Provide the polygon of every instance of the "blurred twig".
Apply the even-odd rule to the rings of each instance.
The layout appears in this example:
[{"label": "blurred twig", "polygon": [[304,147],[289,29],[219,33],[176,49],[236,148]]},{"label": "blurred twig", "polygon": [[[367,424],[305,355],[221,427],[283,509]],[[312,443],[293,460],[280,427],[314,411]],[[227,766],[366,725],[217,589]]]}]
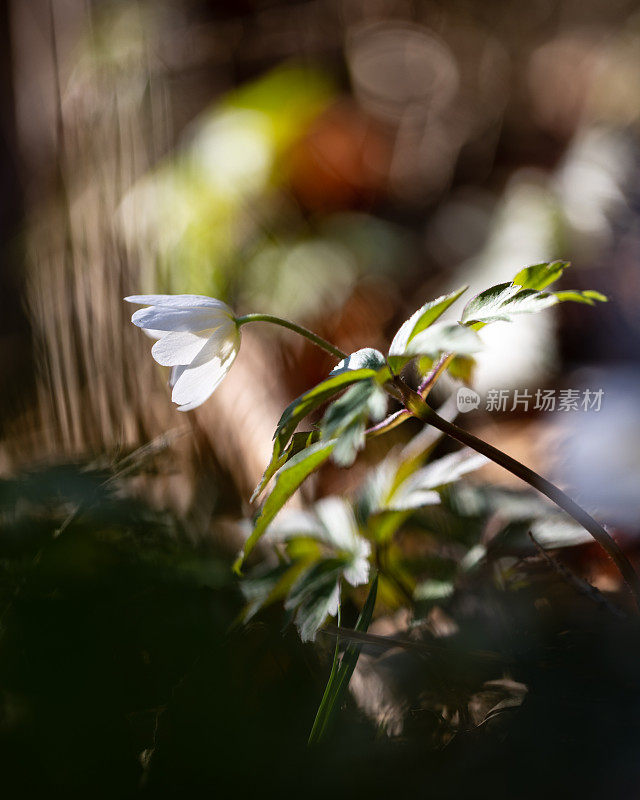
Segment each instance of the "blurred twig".
[{"label": "blurred twig", "polygon": [[612,603],[595,587],[586,580],[576,575],[564,564],[553,558],[540,544],[535,538],[532,532],[529,530],[528,535],[534,545],[547,564],[570,586],[582,595],[587,597],[601,607],[605,609],[615,616],[622,619],[627,619],[628,615]]},{"label": "blurred twig", "polygon": [[[441,654],[447,652],[452,653],[451,648],[431,642],[427,643],[411,640],[356,631],[351,629],[329,624],[319,631],[333,637],[339,637],[342,642],[357,642],[387,649],[398,648],[416,651],[425,655]],[[465,650],[465,655],[484,660],[501,661],[503,657],[497,653],[478,650]]]},{"label": "blurred twig", "polygon": [[124,458],[115,466],[113,474],[99,485],[93,497],[76,505],[63,522],[54,532],[53,537],[56,538],[62,534],[78,515],[81,511],[91,506],[95,501],[97,491],[110,485],[125,476],[137,470],[148,460],[169,447],[180,437],[189,432],[189,428],[184,427],[171,430],[137,449]]}]

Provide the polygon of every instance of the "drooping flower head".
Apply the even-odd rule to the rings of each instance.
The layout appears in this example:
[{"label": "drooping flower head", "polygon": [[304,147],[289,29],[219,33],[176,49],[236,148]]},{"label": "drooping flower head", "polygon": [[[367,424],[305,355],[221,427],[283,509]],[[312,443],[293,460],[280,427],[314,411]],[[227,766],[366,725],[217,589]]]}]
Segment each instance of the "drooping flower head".
[{"label": "drooping flower head", "polygon": [[124,298],[127,302],[148,306],[135,312],[132,316],[132,322],[158,341],[152,346],[152,355],[159,364],[172,367],[170,382],[172,387],[172,401],[178,404],[180,411],[187,411],[195,408],[207,400],[231,368],[240,346],[240,333],[233,310],[220,300],[201,295],[137,295]]}]

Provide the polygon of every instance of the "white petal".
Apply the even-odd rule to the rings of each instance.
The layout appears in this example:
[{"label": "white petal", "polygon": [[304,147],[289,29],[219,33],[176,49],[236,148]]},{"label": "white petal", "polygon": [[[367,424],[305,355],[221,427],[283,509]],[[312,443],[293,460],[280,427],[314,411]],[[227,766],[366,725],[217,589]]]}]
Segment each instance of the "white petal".
[{"label": "white petal", "polygon": [[226,336],[220,336],[220,329],[211,336],[193,362],[187,366],[177,369],[173,376],[175,380],[172,396],[172,400],[180,406],[179,410],[184,411],[190,410],[202,404],[214,391],[230,369],[237,354],[241,337],[232,322]]},{"label": "white petal", "polygon": [[150,338],[157,340],[167,335],[166,331],[157,330],[146,328],[142,328],[143,332]]},{"label": "white petal", "polygon": [[160,331],[188,331],[195,332],[217,327],[224,323],[229,323],[231,319],[225,310],[207,308],[179,308],[163,306],[140,309],[133,314],[131,321],[138,327]]},{"label": "white petal", "polygon": [[165,366],[188,365],[195,359],[206,343],[211,333],[211,329],[198,334],[190,332],[182,332],[174,331],[167,334],[153,345],[151,352],[154,358],[159,364]]},{"label": "white petal", "polygon": [[186,365],[178,365],[172,367],[170,372],[169,385],[173,387],[186,368]]},{"label": "white petal", "polygon": [[138,295],[125,297],[124,300],[134,304],[180,308],[200,308],[205,307],[222,309],[233,315],[232,309],[221,301],[207,296],[193,295],[184,294],[186,295]]},{"label": "white petal", "polygon": [[[216,353],[224,359],[233,350],[239,350],[241,338],[240,332],[235,323],[234,319],[224,315],[221,320],[212,330],[207,343],[207,352],[203,351],[197,360],[202,363],[207,357],[207,353]],[[197,366],[194,362],[193,366]]]},{"label": "white petal", "polygon": [[176,382],[172,395],[172,400],[179,405],[178,411],[187,411],[195,409],[207,400],[227,374],[235,358],[235,351],[226,361],[222,361],[217,357],[196,368],[187,367]]}]

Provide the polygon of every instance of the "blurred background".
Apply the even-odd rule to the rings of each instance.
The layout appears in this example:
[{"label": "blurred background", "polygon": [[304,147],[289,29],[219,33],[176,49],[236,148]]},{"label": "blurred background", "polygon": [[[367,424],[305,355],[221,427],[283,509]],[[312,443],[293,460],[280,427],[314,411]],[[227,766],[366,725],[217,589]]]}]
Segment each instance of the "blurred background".
[{"label": "blurred background", "polygon": [[[330,359],[293,335],[255,325],[243,329],[243,348],[228,378],[204,406],[183,416],[171,404],[166,372],[149,357],[150,343],[131,323],[124,295],[155,292],[210,294],[239,311],[275,313],[312,328],[347,352],[367,345],[384,349],[399,324],[424,301],[469,282],[472,293],[509,279],[525,265],[560,258],[573,262],[562,287],[598,289],[610,302],[593,309],[568,303],[538,317],[490,328],[471,382],[484,398],[488,389],[605,389],[598,413],[473,412],[460,423],[557,481],[633,550],[640,530],[640,16],[633,0],[434,1],[372,0],[154,0],[2,0],[0,7],[0,453],[3,585],[1,638],[2,734],[13,769],[27,785],[90,785],[97,774],[110,775],[103,791],[202,779],[212,736],[229,746],[213,763],[229,778],[250,746],[260,748],[260,764],[272,767],[277,748],[260,734],[286,706],[279,742],[304,742],[326,663],[280,631],[281,619],[228,642],[226,633],[242,606],[227,566],[243,540],[238,520],[253,513],[247,499],[269,460],[272,434],[283,407],[333,367]],[[383,451],[377,442],[349,473],[330,468],[303,490],[303,498],[348,490]],[[148,770],[164,717],[172,720],[158,771]],[[608,564],[590,564],[592,580],[606,589],[618,586]],[[517,485],[500,469],[486,469],[485,479],[510,489]],[[257,652],[260,677],[248,700],[243,694]],[[353,720],[347,748],[363,749],[359,718]],[[199,706],[210,676],[218,692]],[[96,689],[116,673],[123,686]],[[73,768],[62,752],[75,752]]]}]

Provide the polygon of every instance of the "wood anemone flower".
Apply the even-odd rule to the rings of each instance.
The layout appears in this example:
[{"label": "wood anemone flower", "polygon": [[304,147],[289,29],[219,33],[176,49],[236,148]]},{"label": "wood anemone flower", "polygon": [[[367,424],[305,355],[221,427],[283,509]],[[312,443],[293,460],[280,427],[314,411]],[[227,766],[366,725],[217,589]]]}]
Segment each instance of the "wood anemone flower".
[{"label": "wood anemone flower", "polygon": [[241,340],[240,332],[232,309],[220,300],[201,295],[136,295],[124,298],[127,302],[148,306],[135,312],[132,316],[132,323],[157,340],[152,348],[153,358],[161,365],[171,367],[172,400],[178,405],[180,411],[192,410],[207,400],[229,371],[238,352]]}]

